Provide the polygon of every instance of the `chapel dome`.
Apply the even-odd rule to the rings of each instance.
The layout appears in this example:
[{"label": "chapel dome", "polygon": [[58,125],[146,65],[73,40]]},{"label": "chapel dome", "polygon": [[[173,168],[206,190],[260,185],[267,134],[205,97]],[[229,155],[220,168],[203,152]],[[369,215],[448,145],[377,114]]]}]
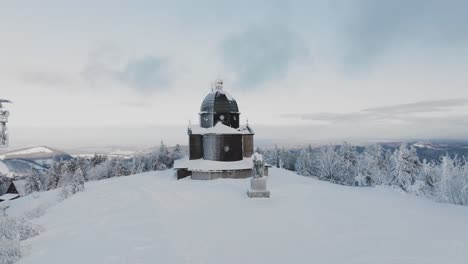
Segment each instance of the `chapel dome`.
[{"label": "chapel dome", "polygon": [[202,103],[200,110],[201,113],[238,113],[239,111],[238,105],[236,101],[230,94],[223,90],[222,85],[223,84],[222,80],[217,80],[215,86],[213,89],[205,98]]}]

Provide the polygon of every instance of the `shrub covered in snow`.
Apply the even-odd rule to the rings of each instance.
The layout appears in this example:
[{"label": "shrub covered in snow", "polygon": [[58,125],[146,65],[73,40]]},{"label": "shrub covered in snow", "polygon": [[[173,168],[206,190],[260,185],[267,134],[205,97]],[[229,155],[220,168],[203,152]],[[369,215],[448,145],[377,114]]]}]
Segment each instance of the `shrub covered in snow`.
[{"label": "shrub covered in snow", "polygon": [[[446,156],[441,157],[439,162],[420,160],[417,153],[416,149],[405,144],[394,150],[385,149],[378,144],[359,148],[347,143],[340,145],[330,145],[318,148],[286,149],[277,147],[263,152],[268,164],[296,171],[300,175],[317,177],[319,179],[350,186],[375,186],[382,185],[395,186],[407,192],[419,195],[423,195],[441,202],[464,205],[468,205],[468,163],[466,158]],[[291,166],[291,160],[295,161],[294,166]]]},{"label": "shrub covered in snow", "polygon": [[16,217],[0,216],[0,264],[8,264],[16,262],[22,255],[22,249],[20,243],[20,241],[33,237],[39,234],[39,227],[33,224],[25,217]]}]

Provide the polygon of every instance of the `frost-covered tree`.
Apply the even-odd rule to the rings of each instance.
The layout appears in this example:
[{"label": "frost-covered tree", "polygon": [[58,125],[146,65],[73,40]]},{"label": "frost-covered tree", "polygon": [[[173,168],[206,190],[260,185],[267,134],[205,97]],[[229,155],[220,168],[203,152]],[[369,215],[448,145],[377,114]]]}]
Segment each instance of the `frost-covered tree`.
[{"label": "frost-covered tree", "polygon": [[121,158],[116,158],[114,163],[113,164],[114,167],[112,168],[113,172],[113,176],[127,176],[131,174],[130,170],[128,168],[124,162]]},{"label": "frost-covered tree", "polygon": [[59,167],[60,173],[60,181],[58,185],[59,186],[67,185],[70,181],[70,179],[71,173],[69,172],[67,162],[62,162]]},{"label": "frost-covered tree", "polygon": [[60,163],[55,161],[47,172],[47,190],[51,190],[56,188],[60,185],[59,184],[61,177],[61,172]]},{"label": "frost-covered tree", "polygon": [[386,183],[386,175],[385,160],[384,153],[382,147],[378,144],[374,144],[366,147],[361,155],[360,154],[358,169],[359,167],[359,186],[367,186],[382,185]]},{"label": "frost-covered tree", "polygon": [[77,158],[78,167],[81,168],[84,177],[87,182],[88,179],[88,172],[90,168],[91,164],[89,159],[82,157],[78,157],[80,158]]},{"label": "frost-covered tree", "polygon": [[465,160],[463,161],[457,157],[452,158],[447,155],[442,157],[440,167],[440,181],[436,184],[436,188],[437,198],[440,201],[455,204],[464,205],[468,205],[468,166]]},{"label": "frost-covered tree", "polygon": [[39,173],[37,170],[38,169],[31,168],[30,172],[27,178],[26,177],[25,190],[26,194],[30,194],[36,192],[38,192],[42,190],[42,184],[40,180]]},{"label": "frost-covered tree", "polygon": [[106,161],[107,159],[108,158],[104,155],[102,155],[95,153],[93,157],[91,158],[90,163],[91,166],[94,167]]},{"label": "frost-covered tree", "polygon": [[179,144],[176,144],[172,153],[172,158],[173,162],[175,160],[182,159],[185,155],[185,154],[182,148]]},{"label": "frost-covered tree", "polygon": [[341,172],[335,180],[336,182],[347,185],[353,185],[358,175],[358,154],[354,146],[346,142],[344,142],[339,148],[337,153],[340,158],[338,159],[341,164],[337,165],[340,167],[338,171]]},{"label": "frost-covered tree", "polygon": [[322,147],[317,154],[317,176],[321,179],[331,181],[336,181],[341,176],[343,171],[341,158],[337,153],[333,145],[327,145],[329,146]]},{"label": "frost-covered tree", "polygon": [[70,187],[70,190],[72,194],[83,191],[84,189],[85,180],[83,172],[81,168],[79,166],[73,175],[72,180]]},{"label": "frost-covered tree", "polygon": [[173,159],[172,159],[169,151],[167,147],[164,143],[162,140],[160,146],[158,153],[158,161],[165,165],[166,168],[172,167],[173,163]]},{"label": "frost-covered tree", "polygon": [[415,183],[416,177],[419,173],[421,166],[418,156],[414,147],[408,148],[406,144],[401,144],[400,148],[394,152],[392,159],[393,160],[393,164],[392,179],[394,184],[407,191],[409,187]]},{"label": "frost-covered tree", "polygon": [[300,175],[308,176],[312,175],[313,170],[312,161],[311,157],[310,152],[303,148],[300,152],[299,156],[297,159],[295,166],[295,171]]},{"label": "frost-covered tree", "polygon": [[272,165],[278,167],[276,168],[281,168],[283,167],[283,163],[281,159],[281,155],[280,150],[276,144],[273,151],[272,159],[273,163]]},{"label": "frost-covered tree", "polygon": [[421,164],[421,168],[418,177],[417,177],[419,181],[423,182],[424,187],[422,191],[427,195],[432,196],[436,195],[436,186],[440,180],[440,167],[436,164],[433,162],[428,162],[425,158]]},{"label": "frost-covered tree", "polygon": [[140,173],[145,171],[145,158],[142,156],[135,156],[132,160],[132,162],[131,169],[130,169],[132,174],[135,174]]},{"label": "frost-covered tree", "polygon": [[70,175],[73,175],[78,168],[79,167],[78,160],[76,159],[70,159],[70,160],[66,162],[67,170]]},{"label": "frost-covered tree", "polygon": [[258,153],[262,155],[263,155],[266,153],[262,150],[264,149],[261,149],[258,145],[255,149],[255,152]]}]

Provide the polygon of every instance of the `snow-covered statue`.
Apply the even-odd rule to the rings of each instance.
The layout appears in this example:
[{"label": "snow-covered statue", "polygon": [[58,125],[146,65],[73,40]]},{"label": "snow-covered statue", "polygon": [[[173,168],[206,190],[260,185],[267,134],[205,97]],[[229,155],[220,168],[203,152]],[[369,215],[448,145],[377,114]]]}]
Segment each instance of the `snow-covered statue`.
[{"label": "snow-covered statue", "polygon": [[262,156],[260,154],[256,153],[252,156],[254,157],[253,162],[253,178],[260,178],[264,176],[264,173],[265,163]]},{"label": "snow-covered statue", "polygon": [[268,191],[266,187],[266,183],[267,177],[264,176],[265,163],[261,154],[255,153],[253,156],[253,163],[252,176],[251,181],[250,188],[247,192],[247,195],[251,198],[270,198],[270,191]]}]

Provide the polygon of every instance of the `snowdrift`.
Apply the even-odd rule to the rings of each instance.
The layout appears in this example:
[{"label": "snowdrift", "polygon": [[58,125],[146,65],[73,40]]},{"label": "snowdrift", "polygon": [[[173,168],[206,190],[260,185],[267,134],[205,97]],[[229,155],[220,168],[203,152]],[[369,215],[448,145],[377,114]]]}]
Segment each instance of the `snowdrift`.
[{"label": "snowdrift", "polygon": [[[57,263],[216,263],[376,263],[468,263],[468,211],[466,207],[437,203],[384,188],[360,188],[335,185],[300,176],[280,169],[272,169],[268,184],[272,194],[272,199],[249,199],[246,195],[249,180],[220,179],[211,181],[175,180],[172,171],[153,172],[88,183],[85,190],[49,208],[45,214],[35,221],[46,229],[41,235],[26,242],[31,251],[19,262],[24,264]],[[50,204],[50,199],[57,194],[46,192],[36,198],[26,197],[11,202],[10,212],[16,214],[33,201],[37,203],[43,199]]]}]

